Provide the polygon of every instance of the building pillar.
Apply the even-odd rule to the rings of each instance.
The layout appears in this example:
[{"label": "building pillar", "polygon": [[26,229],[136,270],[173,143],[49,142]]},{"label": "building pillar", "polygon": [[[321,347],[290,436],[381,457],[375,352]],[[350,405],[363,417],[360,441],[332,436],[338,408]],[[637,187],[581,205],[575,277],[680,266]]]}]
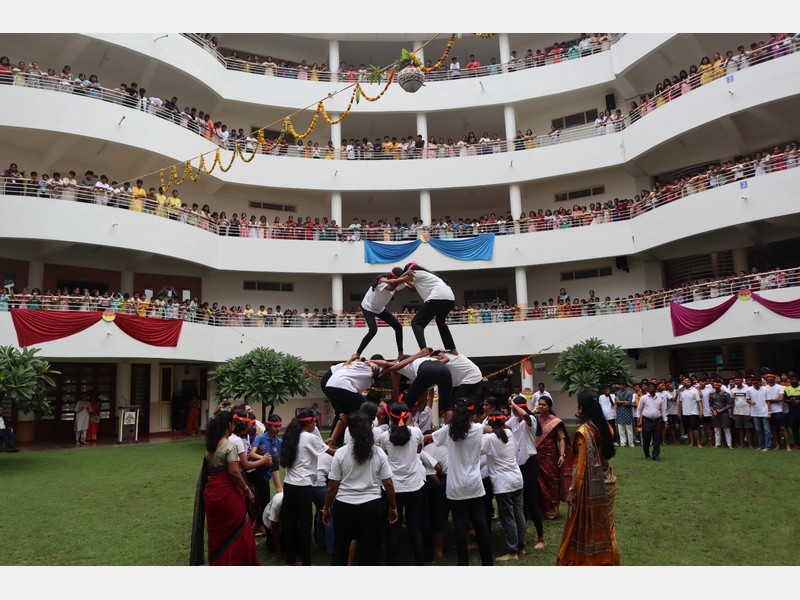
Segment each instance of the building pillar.
[{"label": "building pillar", "polygon": [[343,226],[342,219],[342,196],[341,192],[332,192],[330,200],[330,207],[331,219],[336,221],[337,224],[341,227]]},{"label": "building pillar", "polygon": [[521,188],[519,184],[511,184],[509,187],[509,197],[511,217],[514,219],[514,230],[516,234],[520,233],[518,220],[522,212],[521,192]]},{"label": "building pillar", "polygon": [[517,130],[515,110],[513,105],[505,105],[504,110],[505,138],[507,145],[506,151],[514,151],[514,139]]},{"label": "building pillar", "polygon": [[[760,362],[758,343],[754,342],[746,342],[742,344],[744,368],[746,372],[751,370],[757,373],[762,366]],[[773,365],[765,365],[771,367]]]},{"label": "building pillar", "polygon": [[528,293],[527,280],[526,267],[522,266],[516,266],[515,272],[516,302],[523,314],[527,310],[528,304]]},{"label": "building pillar", "polygon": [[747,249],[742,247],[743,248],[736,248],[732,249],[733,268],[737,274],[742,271],[749,275],[750,269],[747,257]]},{"label": "building pillar", "polygon": [[121,271],[121,280],[120,284],[121,288],[120,292],[124,294],[124,293],[128,293],[132,295],[134,291],[134,273],[131,271]]},{"label": "building pillar", "polygon": [[[40,261],[31,260],[28,265],[28,282],[27,286],[30,291],[37,288],[41,291],[44,285],[43,281],[44,275],[44,263]],[[17,287],[18,292],[22,290]]]},{"label": "building pillar", "polygon": [[333,311],[337,314],[341,314],[343,307],[343,279],[341,274],[332,275],[331,295],[331,299]]},{"label": "building pillar", "polygon": [[420,62],[424,67],[425,63],[425,53],[424,46],[425,42],[419,41],[414,43],[413,47],[416,55]]},{"label": "building pillar", "polygon": [[525,391],[526,389],[530,391],[531,397],[534,385],[533,372],[533,358],[529,358],[520,363],[520,389],[526,396],[530,400]]},{"label": "building pillar", "polygon": [[511,51],[510,46],[509,35],[505,33],[498,34],[499,50],[500,56],[499,61],[501,64],[501,70],[504,74],[508,72],[508,61]]},{"label": "building pillar", "polygon": [[329,40],[329,69],[332,82],[338,82],[338,69],[340,61],[339,46],[338,40]]},{"label": "building pillar", "polygon": [[426,190],[422,190],[420,193],[420,219],[423,225],[431,226],[431,200],[430,191]]},{"label": "building pillar", "polygon": [[[334,149],[334,159],[337,160],[341,159],[342,151],[342,142],[341,123],[336,123],[330,126],[331,139]],[[339,114],[330,114],[331,121],[339,118]]]},{"label": "building pillar", "polygon": [[[417,133],[421,135],[423,140],[427,143],[428,139],[428,135],[427,120],[425,113],[418,113],[416,116]],[[424,158],[426,153],[423,150],[423,155],[419,158]]]}]

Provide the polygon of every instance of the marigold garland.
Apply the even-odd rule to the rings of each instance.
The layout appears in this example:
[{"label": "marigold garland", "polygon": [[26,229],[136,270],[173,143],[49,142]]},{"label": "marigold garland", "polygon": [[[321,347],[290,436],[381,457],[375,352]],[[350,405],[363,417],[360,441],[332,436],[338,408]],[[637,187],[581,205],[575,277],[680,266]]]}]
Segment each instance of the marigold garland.
[{"label": "marigold garland", "polygon": [[410,54],[415,66],[425,73],[429,73],[438,70],[443,64],[449,55],[455,43],[457,34],[453,33],[449,40],[444,53],[440,59],[431,67],[424,67],[416,54],[412,52]]},{"label": "marigold garland", "polygon": [[475,33],[474,35],[479,38],[482,39],[490,39],[496,36],[498,34],[494,33]]}]

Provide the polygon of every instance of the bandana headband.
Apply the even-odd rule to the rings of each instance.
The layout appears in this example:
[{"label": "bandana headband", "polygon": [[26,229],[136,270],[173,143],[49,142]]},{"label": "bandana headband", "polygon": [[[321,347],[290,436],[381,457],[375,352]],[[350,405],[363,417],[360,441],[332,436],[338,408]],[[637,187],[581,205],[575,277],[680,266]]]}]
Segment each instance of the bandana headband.
[{"label": "bandana headband", "polygon": [[298,418],[298,421],[301,422],[309,422],[314,421],[317,419],[313,416],[309,416],[309,417]]},{"label": "bandana headband", "polygon": [[255,423],[255,419],[248,418],[242,417],[239,416],[234,414],[233,416],[234,420],[236,420],[248,423]]},{"label": "bandana headband", "polygon": [[401,427],[405,426],[405,419],[407,419],[409,415],[409,411],[402,411],[399,415],[393,414],[395,413],[390,413],[390,414],[393,418],[398,419],[398,426]]}]

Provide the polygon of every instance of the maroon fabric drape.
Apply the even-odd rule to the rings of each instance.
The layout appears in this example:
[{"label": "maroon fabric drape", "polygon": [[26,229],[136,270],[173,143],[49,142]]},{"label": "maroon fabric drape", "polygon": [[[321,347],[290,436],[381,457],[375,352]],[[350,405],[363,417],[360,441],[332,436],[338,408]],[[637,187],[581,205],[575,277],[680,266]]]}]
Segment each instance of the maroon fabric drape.
[{"label": "maroon fabric drape", "polygon": [[798,299],[782,302],[770,300],[765,298],[759,294],[754,292],[752,295],[753,300],[754,300],[773,312],[782,316],[790,318],[800,318],[800,299]]},{"label": "maroon fabric drape", "polygon": [[51,341],[76,334],[90,327],[101,320],[102,315],[98,312],[86,312],[82,311],[70,312],[47,311],[24,309],[11,309],[10,312],[20,346],[24,347],[43,342]]},{"label": "maroon fabric drape", "polygon": [[[20,347],[54,340],[74,335],[90,327],[102,319],[102,312],[82,311],[69,312],[22,309],[11,309],[10,311]],[[113,322],[126,334],[143,343],[156,346],[177,346],[181,331],[183,320],[165,320],[139,317],[134,315],[116,314]]]},{"label": "maroon fabric drape", "polygon": [[706,327],[714,322],[724,314],[737,301],[737,296],[735,295],[716,307],[705,309],[691,309],[674,302],[670,304],[670,313],[672,322],[673,334],[677,336],[685,335]]},{"label": "maroon fabric drape", "polygon": [[183,320],[167,320],[137,317],[133,315],[116,314],[114,322],[123,332],[141,342],[155,346],[168,346],[173,347],[177,346],[183,324]]}]

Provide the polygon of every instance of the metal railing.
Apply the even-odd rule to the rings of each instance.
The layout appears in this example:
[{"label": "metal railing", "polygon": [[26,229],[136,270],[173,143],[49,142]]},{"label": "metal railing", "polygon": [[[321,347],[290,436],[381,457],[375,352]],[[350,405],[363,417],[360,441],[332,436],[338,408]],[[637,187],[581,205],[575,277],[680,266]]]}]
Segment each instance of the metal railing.
[{"label": "metal railing", "polygon": [[[601,34],[596,42],[581,47],[576,43],[562,42],[557,49],[553,46],[503,62],[469,67],[465,64],[457,70],[451,68],[452,61],[442,65],[441,69],[425,74],[425,82],[449,81],[473,77],[483,77],[558,64],[608,51],[624,34]],[[302,59],[297,66],[282,59],[279,63],[253,55],[245,59],[235,56],[223,56],[221,52],[211,45],[201,36],[195,33],[180,33],[185,37],[214,56],[221,65],[228,70],[254,74],[317,82],[332,82],[349,83],[364,82],[367,76],[366,72],[353,69],[330,71],[326,67],[322,71],[322,63],[316,68],[317,62],[310,65],[304,64]],[[388,76],[388,70],[383,73],[384,82]],[[432,67],[428,60],[425,66]]]},{"label": "metal railing", "polygon": [[[72,312],[109,311],[160,319],[177,319],[211,326],[293,328],[365,328],[366,324],[359,309],[337,313],[330,308],[310,312],[261,306],[256,310],[246,303],[245,308],[193,300],[180,301],[160,295],[140,301],[138,295],[83,292],[63,290],[54,294],[50,289],[42,295],[39,290],[17,292],[13,288],[0,290],[0,313],[10,308]],[[673,289],[647,290],[630,294],[626,297],[572,299],[567,296],[535,302],[527,308],[507,304],[497,300],[491,303],[456,306],[446,319],[449,325],[477,325],[494,323],[631,313],[666,308],[673,302],[683,304],[732,295],[742,290],[759,291],[800,286],[800,266],[759,273],[734,275],[681,286]],[[409,326],[416,311],[407,309],[393,314],[403,326]],[[388,326],[379,320],[379,327]]]}]

